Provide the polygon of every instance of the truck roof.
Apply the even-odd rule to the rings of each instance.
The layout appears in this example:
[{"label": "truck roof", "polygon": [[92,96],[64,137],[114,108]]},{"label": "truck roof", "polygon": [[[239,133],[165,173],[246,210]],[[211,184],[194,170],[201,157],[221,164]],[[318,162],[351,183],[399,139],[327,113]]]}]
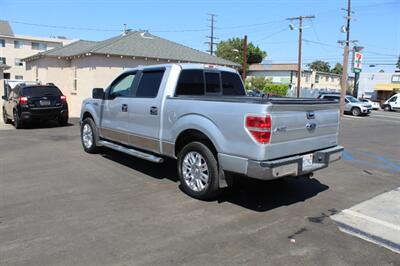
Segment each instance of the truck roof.
[{"label": "truck roof", "polygon": [[146,65],[141,65],[135,68],[134,68],[124,71],[127,72],[135,70],[142,70],[156,68],[170,68],[173,66],[177,66],[181,68],[182,69],[213,69],[221,71],[226,71],[236,73],[238,72],[235,69],[228,67],[217,65],[209,64],[189,63],[171,63],[169,64]]}]

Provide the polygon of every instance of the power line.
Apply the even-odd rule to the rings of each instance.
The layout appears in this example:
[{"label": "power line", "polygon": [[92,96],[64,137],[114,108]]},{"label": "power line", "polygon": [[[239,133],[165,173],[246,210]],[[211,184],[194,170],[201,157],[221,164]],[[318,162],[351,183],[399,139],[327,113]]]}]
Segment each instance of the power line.
[{"label": "power line", "polygon": [[263,40],[267,39],[278,34],[288,30],[287,27],[284,28],[278,31],[271,33],[271,34],[264,37],[255,41],[255,42],[259,42]]}]

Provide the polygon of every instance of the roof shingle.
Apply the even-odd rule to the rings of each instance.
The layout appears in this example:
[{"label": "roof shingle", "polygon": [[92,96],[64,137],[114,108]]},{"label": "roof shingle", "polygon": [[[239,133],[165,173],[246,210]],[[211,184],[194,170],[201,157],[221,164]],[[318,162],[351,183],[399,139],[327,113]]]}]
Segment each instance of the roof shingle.
[{"label": "roof shingle", "polygon": [[146,32],[133,31],[125,34],[108,39],[104,41],[97,42],[85,41],[78,41],[69,45],[44,52],[38,55],[45,56],[51,56],[68,57],[87,53],[98,54],[104,54],[126,56],[132,56],[174,60],[202,63],[216,64],[234,66],[239,66],[236,63],[214,56],[208,54],[177,43],[164,39]]}]

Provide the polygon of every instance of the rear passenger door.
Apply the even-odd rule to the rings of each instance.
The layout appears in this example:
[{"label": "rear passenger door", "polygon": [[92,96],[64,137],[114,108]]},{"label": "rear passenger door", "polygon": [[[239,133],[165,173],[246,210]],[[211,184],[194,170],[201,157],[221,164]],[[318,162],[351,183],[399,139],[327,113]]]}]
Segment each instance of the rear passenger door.
[{"label": "rear passenger door", "polygon": [[161,88],[165,87],[167,74],[165,74],[166,70],[165,68],[156,68],[152,69],[148,69],[138,73],[138,78],[139,80],[133,96],[129,101],[129,141],[130,145],[146,150],[156,152],[160,152],[160,129],[161,107],[163,96],[163,92]]}]

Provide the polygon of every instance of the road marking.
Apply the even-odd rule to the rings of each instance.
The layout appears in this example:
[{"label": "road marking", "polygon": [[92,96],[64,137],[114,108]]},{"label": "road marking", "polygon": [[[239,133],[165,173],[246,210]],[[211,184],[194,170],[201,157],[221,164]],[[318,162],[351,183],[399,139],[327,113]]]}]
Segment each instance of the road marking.
[{"label": "road marking", "polygon": [[365,118],[363,117],[353,116],[347,115],[342,116],[345,118],[363,119]]},{"label": "road marking", "polygon": [[383,226],[400,231],[400,226],[384,221],[373,217],[368,216],[358,212],[354,211],[350,209],[346,209],[341,212],[360,218]]}]

